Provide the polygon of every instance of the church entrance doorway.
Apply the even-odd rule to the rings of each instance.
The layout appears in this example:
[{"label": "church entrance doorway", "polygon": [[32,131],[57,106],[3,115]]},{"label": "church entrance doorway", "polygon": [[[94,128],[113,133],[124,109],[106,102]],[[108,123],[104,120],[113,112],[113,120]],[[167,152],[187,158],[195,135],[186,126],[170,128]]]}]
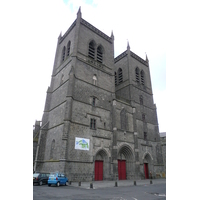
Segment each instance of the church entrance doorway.
[{"label": "church entrance doorway", "polygon": [[144,169],[145,179],[149,179],[148,167],[148,163],[144,163]]},{"label": "church entrance doorway", "polygon": [[103,161],[97,160],[95,162],[95,181],[103,180]]},{"label": "church entrance doorway", "polygon": [[126,180],[126,160],[118,160],[118,176],[119,180]]}]

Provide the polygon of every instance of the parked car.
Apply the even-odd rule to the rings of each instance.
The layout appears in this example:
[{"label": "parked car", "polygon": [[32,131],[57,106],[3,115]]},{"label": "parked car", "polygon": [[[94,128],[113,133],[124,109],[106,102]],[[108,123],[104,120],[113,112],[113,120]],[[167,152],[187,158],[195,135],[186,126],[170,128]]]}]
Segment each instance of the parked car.
[{"label": "parked car", "polygon": [[43,173],[37,172],[33,174],[33,185],[36,183],[41,186],[41,185],[49,183],[48,182],[48,180],[50,173]]},{"label": "parked car", "polygon": [[67,185],[68,179],[63,173],[56,172],[54,173],[50,173],[48,181],[48,186],[54,185],[58,186],[63,185]]}]

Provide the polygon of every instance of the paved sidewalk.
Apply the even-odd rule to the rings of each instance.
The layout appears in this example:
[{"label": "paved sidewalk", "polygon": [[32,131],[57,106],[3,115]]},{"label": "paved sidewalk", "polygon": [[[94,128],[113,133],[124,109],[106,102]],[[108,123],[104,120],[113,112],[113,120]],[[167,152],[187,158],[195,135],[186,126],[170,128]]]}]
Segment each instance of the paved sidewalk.
[{"label": "paved sidewalk", "polygon": [[[93,181],[93,182],[81,182],[81,186],[79,186],[79,182],[72,182],[71,185],[68,183],[68,186],[73,187],[77,187],[85,189],[95,189],[102,188],[115,187],[116,182],[114,181]],[[117,183],[117,187],[130,186],[134,186],[144,185],[150,185],[150,179],[147,179],[143,180],[136,180],[136,185],[134,185],[134,181],[132,180],[118,180]],[[158,184],[165,183],[166,185],[166,179],[152,179],[152,184]],[[91,183],[93,184],[93,188],[90,188],[91,184]]]}]

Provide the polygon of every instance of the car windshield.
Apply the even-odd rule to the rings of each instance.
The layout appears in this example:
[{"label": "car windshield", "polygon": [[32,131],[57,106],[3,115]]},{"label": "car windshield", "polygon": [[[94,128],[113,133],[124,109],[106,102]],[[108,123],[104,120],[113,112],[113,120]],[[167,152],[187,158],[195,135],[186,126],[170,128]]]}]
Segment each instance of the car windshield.
[{"label": "car windshield", "polygon": [[38,177],[39,175],[39,173],[35,173],[34,175],[33,173],[33,177]]},{"label": "car windshield", "polygon": [[56,173],[53,173],[48,176],[55,177],[58,175]]}]

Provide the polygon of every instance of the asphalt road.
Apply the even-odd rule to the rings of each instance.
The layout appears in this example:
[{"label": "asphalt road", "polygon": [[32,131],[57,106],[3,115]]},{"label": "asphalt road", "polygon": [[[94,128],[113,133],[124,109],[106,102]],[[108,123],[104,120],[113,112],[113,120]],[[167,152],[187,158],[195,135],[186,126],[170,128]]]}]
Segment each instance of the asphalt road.
[{"label": "asphalt road", "polygon": [[134,186],[112,187],[104,188],[90,189],[86,189],[77,187],[69,186],[62,186],[58,187],[54,186],[48,187],[47,185],[39,186],[33,186],[33,200],[53,200],[57,199],[62,200],[157,200],[157,199],[161,200],[165,200],[166,198],[166,183],[161,183],[159,184],[154,184],[144,185]]}]

